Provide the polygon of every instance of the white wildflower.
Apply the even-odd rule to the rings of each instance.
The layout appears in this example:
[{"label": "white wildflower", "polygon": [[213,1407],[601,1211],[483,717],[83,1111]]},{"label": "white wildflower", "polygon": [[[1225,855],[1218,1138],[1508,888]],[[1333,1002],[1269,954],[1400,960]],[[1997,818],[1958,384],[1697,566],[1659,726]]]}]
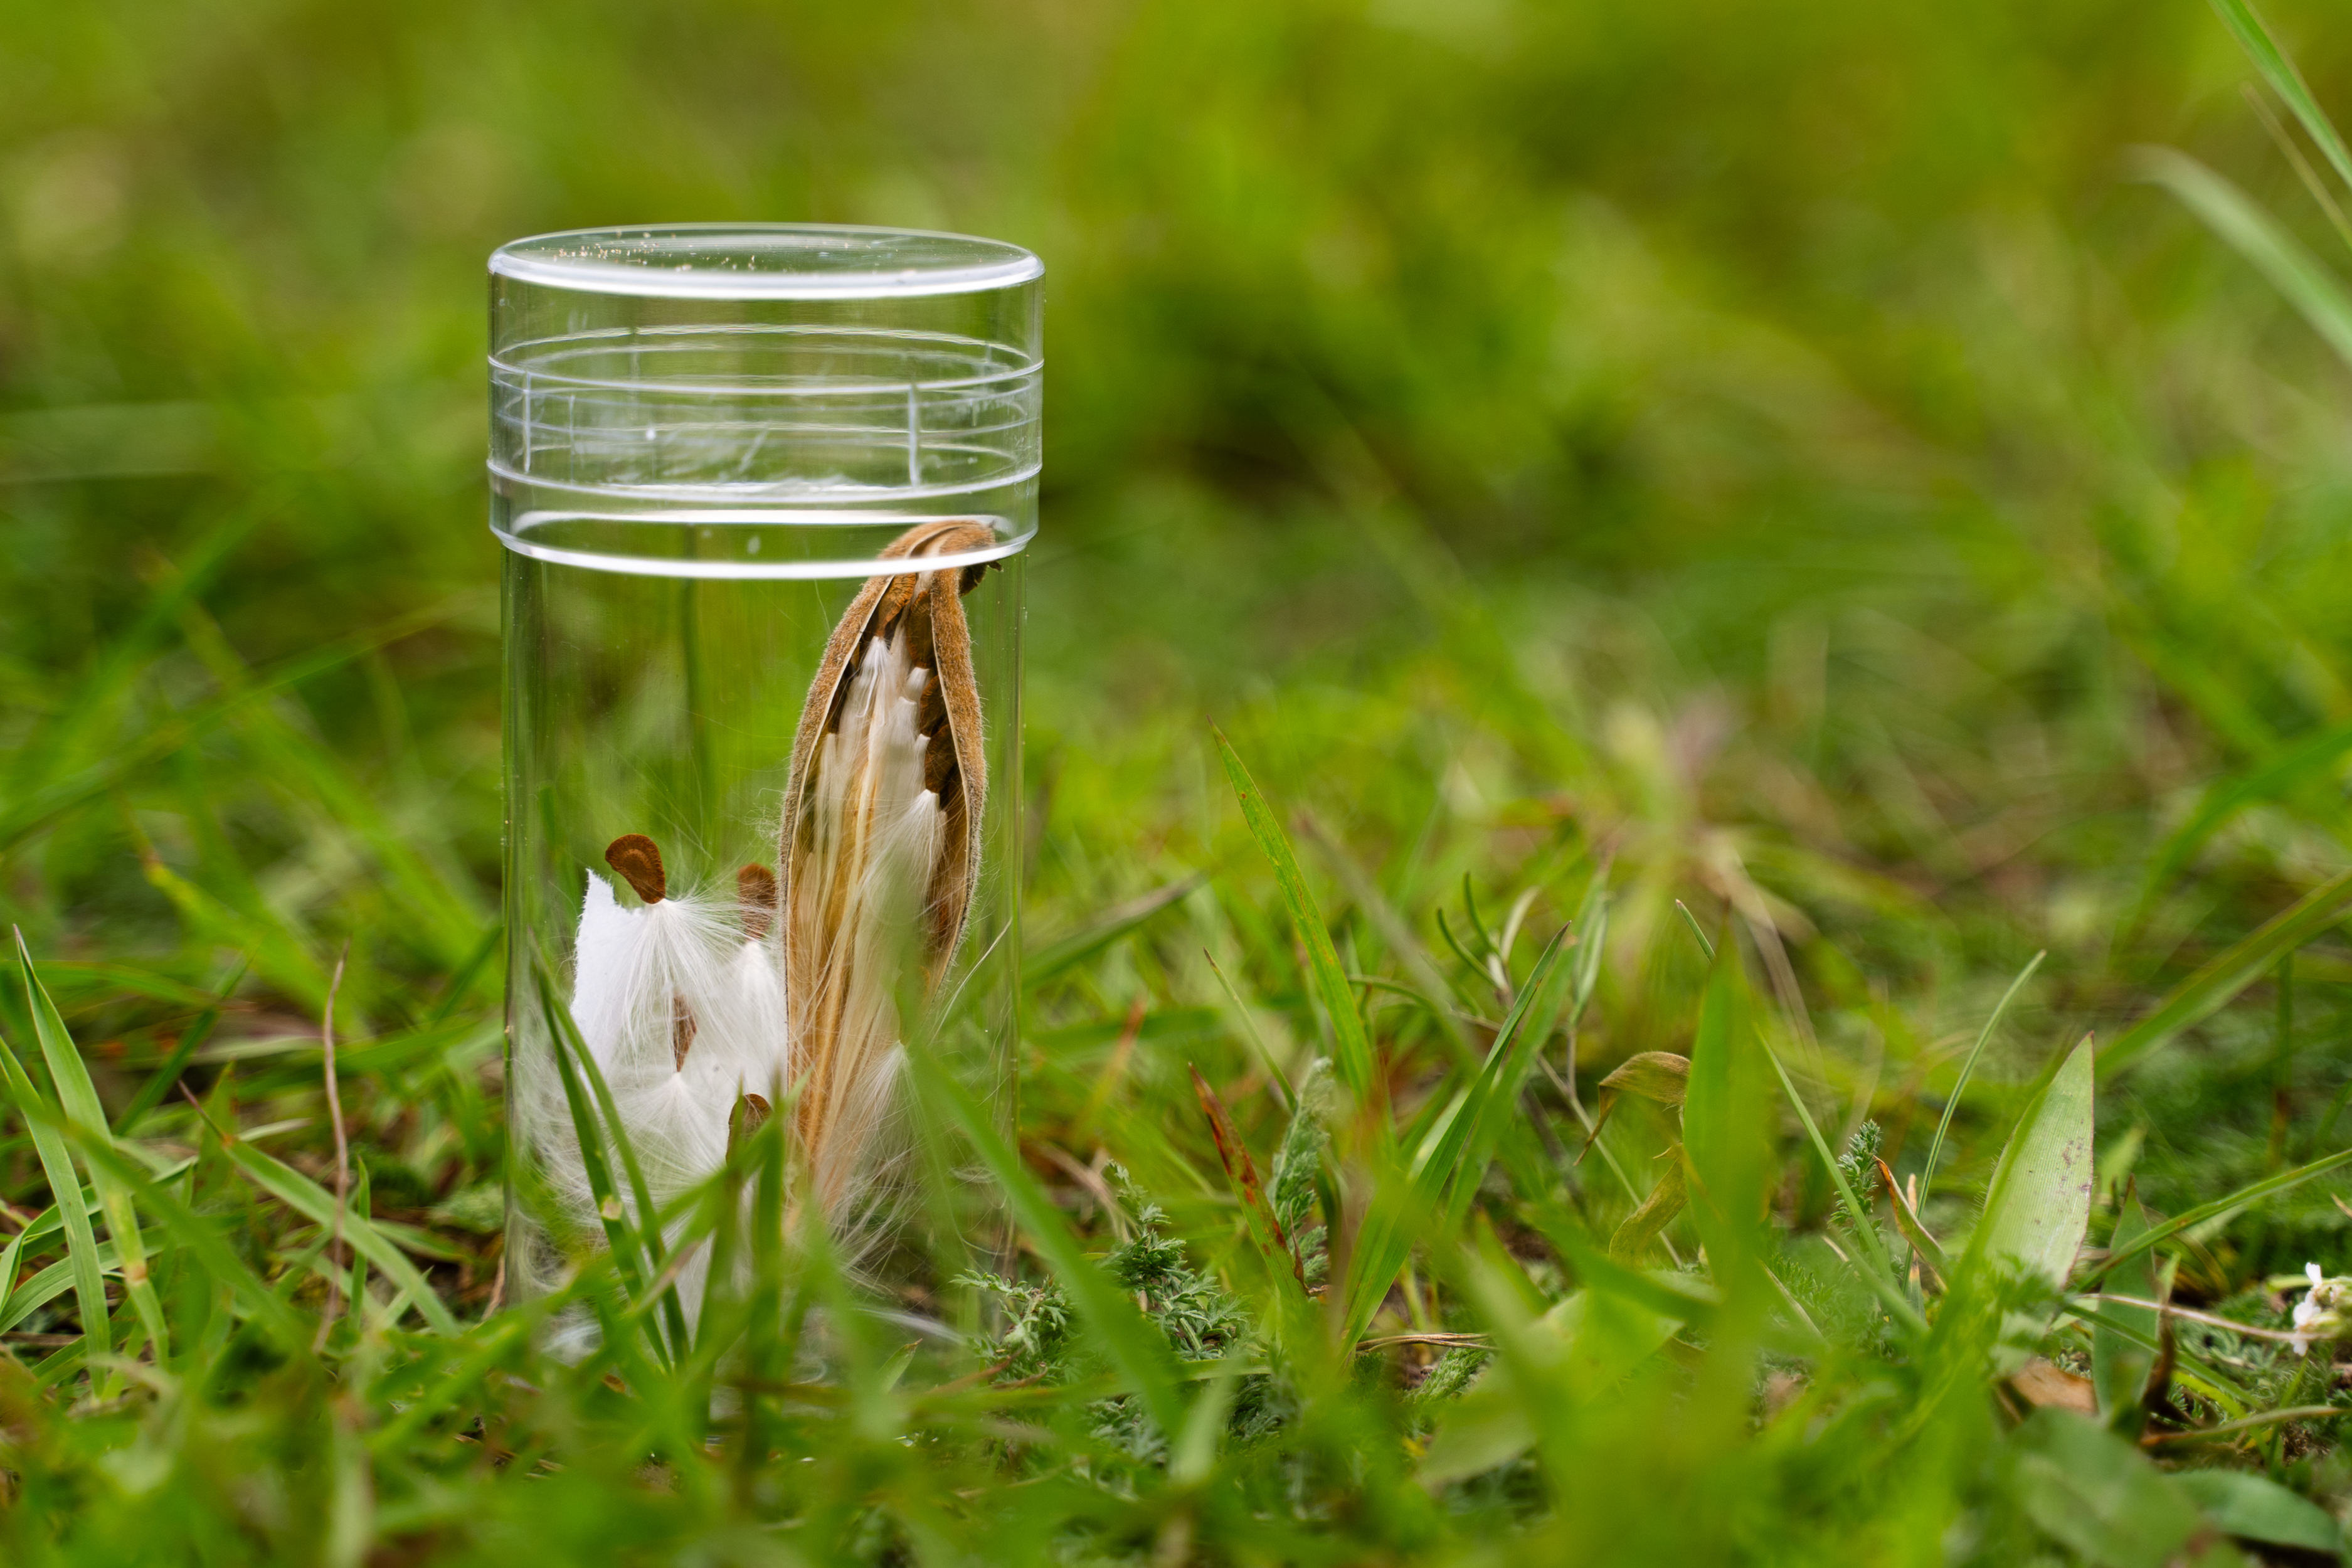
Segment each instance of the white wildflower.
[{"label": "white wildflower", "polygon": [[2307,1353],[2312,1342],[2342,1338],[2352,1326],[2352,1320],[2347,1320],[2346,1309],[2352,1306],[2352,1277],[2326,1278],[2317,1263],[2307,1262],[2305,1271],[2310,1286],[2305,1297],[2292,1310],[2293,1348],[2299,1356]]}]

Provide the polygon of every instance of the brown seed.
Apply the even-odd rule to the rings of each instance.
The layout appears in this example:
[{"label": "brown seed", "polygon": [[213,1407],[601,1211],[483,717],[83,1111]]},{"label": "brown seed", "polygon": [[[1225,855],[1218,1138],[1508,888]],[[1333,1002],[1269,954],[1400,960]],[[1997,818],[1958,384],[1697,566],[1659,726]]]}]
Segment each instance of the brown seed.
[{"label": "brown seed", "polygon": [[661,855],[654,841],[643,834],[628,834],[613,840],[604,853],[608,865],[627,881],[646,905],[659,903],[666,897],[666,876]]},{"label": "brown seed", "polygon": [[772,927],[775,918],[777,885],[773,872],[765,865],[753,863],[743,866],[737,874],[741,924],[746,937],[753,942],[763,940]]},{"label": "brown seed", "polygon": [[672,1037],[675,1070],[682,1070],[684,1062],[698,1033],[698,1024],[683,995],[673,994]]}]

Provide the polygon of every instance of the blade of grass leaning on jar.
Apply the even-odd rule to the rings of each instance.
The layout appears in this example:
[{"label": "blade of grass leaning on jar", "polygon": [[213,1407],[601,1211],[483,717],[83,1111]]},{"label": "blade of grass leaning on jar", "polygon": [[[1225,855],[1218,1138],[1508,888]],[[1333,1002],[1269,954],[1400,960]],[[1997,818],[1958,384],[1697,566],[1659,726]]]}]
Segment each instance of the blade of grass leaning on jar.
[{"label": "blade of grass leaning on jar", "polygon": [[[796,1086],[795,1139],[821,1212],[836,1224],[852,1219],[876,1174],[902,1054],[901,1005],[921,1005],[942,980],[963,934],[979,874],[979,823],[986,791],[980,704],[961,600],[985,568],[970,566],[929,572],[903,571],[871,578],[835,626],[803,711],[793,752],[780,845],[789,1052]],[[909,528],[881,552],[888,561],[966,553],[993,542],[992,531],[976,521],[938,521]]]}]

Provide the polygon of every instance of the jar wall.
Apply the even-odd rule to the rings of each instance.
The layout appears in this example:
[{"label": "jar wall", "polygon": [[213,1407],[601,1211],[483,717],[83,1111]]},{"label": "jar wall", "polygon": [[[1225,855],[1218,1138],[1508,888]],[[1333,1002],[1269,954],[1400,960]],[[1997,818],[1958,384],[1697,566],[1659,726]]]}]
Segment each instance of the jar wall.
[{"label": "jar wall", "polygon": [[[602,1243],[602,1220],[557,1052],[584,1050],[607,1085],[658,1208],[709,1180],[746,1121],[780,1116],[793,1153],[795,1215],[823,1214],[834,1247],[892,1308],[935,1318],[954,1270],[996,1260],[1003,1215],[984,1186],[919,1182],[907,1075],[950,1072],[1011,1123],[1018,992],[1022,551],[1036,529],[1036,272],[1002,282],[1003,247],[975,242],[1001,276],[982,297],[605,297],[531,279],[495,278],[491,526],[504,543],[510,1296],[549,1290]],[[703,230],[698,266],[725,273],[726,241]],[[680,1277],[692,1310],[699,1266]]]}]

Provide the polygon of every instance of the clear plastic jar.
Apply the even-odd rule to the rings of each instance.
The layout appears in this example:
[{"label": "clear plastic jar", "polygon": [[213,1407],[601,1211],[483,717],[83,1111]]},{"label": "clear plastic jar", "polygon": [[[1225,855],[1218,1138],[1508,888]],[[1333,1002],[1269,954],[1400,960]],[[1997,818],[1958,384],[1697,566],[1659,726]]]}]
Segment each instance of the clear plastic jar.
[{"label": "clear plastic jar", "polygon": [[[715,1173],[741,1130],[782,1110],[800,1214],[815,1214],[868,1280],[926,1317],[943,1268],[993,1246],[993,1215],[976,1189],[961,1215],[910,1193],[906,1075],[950,1070],[1011,1121],[1018,948],[1022,551],[1034,533],[1040,455],[1041,263],[1014,246],[945,234],[803,226],[699,226],[558,234],[509,244],[491,257],[490,526],[504,545],[509,1196],[509,1295],[545,1291],[604,1237],[594,1181],[556,1057],[564,1013],[601,1074],[657,1210]],[[690,1314],[702,1285],[698,1264],[679,1277]]]}]

